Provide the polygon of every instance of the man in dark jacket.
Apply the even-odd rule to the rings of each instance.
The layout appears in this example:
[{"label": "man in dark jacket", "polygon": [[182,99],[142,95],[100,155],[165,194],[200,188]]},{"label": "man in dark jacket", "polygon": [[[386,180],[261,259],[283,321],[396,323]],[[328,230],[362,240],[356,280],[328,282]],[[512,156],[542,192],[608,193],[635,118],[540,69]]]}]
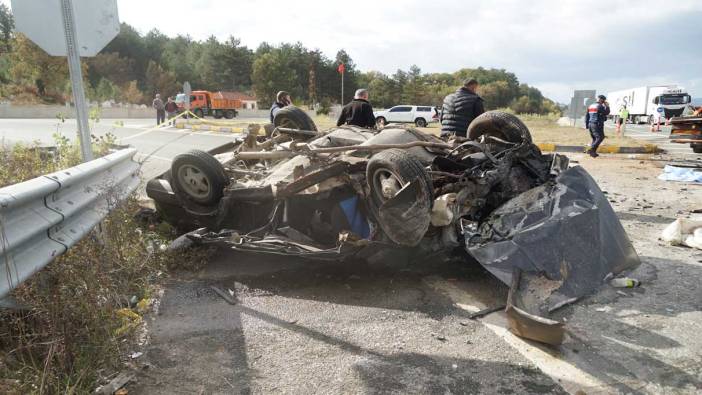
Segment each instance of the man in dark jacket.
[{"label": "man in dark jacket", "polygon": [[287,106],[292,104],[290,94],[285,91],[279,91],[276,96],[276,101],[272,105],[270,112],[270,122],[272,123],[274,122],[274,118],[277,112],[281,109]]},{"label": "man in dark jacket", "polygon": [[453,135],[461,137],[466,137],[467,129],[472,120],[484,112],[483,99],[476,93],[478,86],[478,82],[474,79],[468,79],[464,81],[464,86],[460,88],[455,92],[445,97],[441,114],[441,136],[446,137]]},{"label": "man in dark jacket", "polygon": [[156,110],[157,120],[157,125],[159,125],[165,121],[165,106],[160,96],[161,95],[157,93],[152,103],[152,107]]},{"label": "man in dark jacket", "polygon": [[366,89],[358,89],[355,93],[353,100],[343,108],[337,122],[337,127],[346,124],[367,128],[371,128],[375,127],[375,117],[373,113],[373,109],[371,105],[368,101],[369,94]]},{"label": "man in dark jacket", "polygon": [[585,117],[585,123],[591,135],[592,141],[590,148],[587,152],[593,158],[598,157],[597,150],[599,146],[603,141],[605,137],[604,130],[604,124],[610,112],[610,108],[604,95],[599,95],[597,102],[590,105]]}]

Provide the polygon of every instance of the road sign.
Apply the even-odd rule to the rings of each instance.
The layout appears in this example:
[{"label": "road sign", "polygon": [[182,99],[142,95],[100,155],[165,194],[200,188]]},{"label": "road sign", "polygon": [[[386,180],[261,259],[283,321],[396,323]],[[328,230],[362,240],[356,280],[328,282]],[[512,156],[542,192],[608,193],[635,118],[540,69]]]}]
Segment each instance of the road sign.
[{"label": "road sign", "polygon": [[190,96],[192,92],[191,86],[189,82],[187,80],[183,85],[183,92],[185,95],[185,99],[184,106],[185,104],[185,109],[189,111],[190,109]]},{"label": "road sign", "polygon": [[[17,31],[21,32],[52,56],[67,56],[67,45],[64,36],[64,24],[61,17],[63,0],[12,0],[11,5]],[[74,16],[75,29],[79,55],[84,57],[97,55],[119,32],[120,27],[116,0],[71,0]]]},{"label": "road sign", "polygon": [[570,104],[568,112],[570,117],[573,121],[573,125],[575,126],[576,120],[583,116],[588,105],[595,101],[596,90],[575,90]]},{"label": "road sign", "polygon": [[67,56],[78,127],[78,132],[83,160],[88,161],[92,159],[91,136],[88,121],[88,111],[83,84],[80,56],[94,56],[119,33],[119,24],[116,0],[12,0],[12,9],[15,20],[16,29],[26,35],[49,54],[55,56]]}]

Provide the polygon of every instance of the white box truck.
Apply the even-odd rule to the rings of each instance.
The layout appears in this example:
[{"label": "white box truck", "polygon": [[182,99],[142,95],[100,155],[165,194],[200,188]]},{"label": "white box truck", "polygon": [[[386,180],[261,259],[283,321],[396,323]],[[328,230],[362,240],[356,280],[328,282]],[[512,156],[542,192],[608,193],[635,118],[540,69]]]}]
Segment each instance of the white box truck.
[{"label": "white box truck", "polygon": [[654,115],[657,111],[666,119],[682,115],[685,108],[691,101],[690,95],[686,93],[685,89],[676,85],[665,85],[663,86],[648,86],[633,88],[611,92],[607,94],[607,101],[609,102],[612,116],[617,115],[621,107],[626,105],[629,112],[629,121],[633,123],[652,123],[654,119]]}]

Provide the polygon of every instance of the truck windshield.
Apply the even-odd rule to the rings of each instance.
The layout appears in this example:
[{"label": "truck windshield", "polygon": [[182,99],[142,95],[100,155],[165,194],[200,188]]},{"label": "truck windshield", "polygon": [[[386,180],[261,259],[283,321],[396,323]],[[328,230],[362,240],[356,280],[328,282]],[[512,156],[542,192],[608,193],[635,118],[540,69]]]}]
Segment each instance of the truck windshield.
[{"label": "truck windshield", "polygon": [[672,105],[685,104],[686,102],[686,95],[661,95],[660,98],[660,104],[665,105]]}]

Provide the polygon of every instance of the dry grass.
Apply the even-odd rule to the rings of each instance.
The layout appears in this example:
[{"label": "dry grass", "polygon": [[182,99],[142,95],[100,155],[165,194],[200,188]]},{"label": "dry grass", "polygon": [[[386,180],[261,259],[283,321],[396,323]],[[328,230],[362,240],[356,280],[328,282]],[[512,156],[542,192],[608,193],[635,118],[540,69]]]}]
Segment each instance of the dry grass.
[{"label": "dry grass", "polygon": [[[102,223],[102,234],[91,234],[13,291],[11,296],[30,309],[19,311],[4,311],[0,313],[0,393],[89,393],[106,377],[123,368],[124,353],[132,350],[130,340],[141,324],[141,315],[148,309],[156,281],[173,264],[206,259],[204,255],[172,254],[161,250],[161,246],[168,243],[169,230],[139,222],[135,216],[140,207],[131,199],[115,208]],[[57,151],[49,154],[35,146],[16,146],[0,153],[4,162],[0,177],[1,185],[19,182],[47,172],[75,165],[78,160],[77,147],[59,138]],[[94,146],[96,157],[107,153],[107,142],[96,140]]]}]

